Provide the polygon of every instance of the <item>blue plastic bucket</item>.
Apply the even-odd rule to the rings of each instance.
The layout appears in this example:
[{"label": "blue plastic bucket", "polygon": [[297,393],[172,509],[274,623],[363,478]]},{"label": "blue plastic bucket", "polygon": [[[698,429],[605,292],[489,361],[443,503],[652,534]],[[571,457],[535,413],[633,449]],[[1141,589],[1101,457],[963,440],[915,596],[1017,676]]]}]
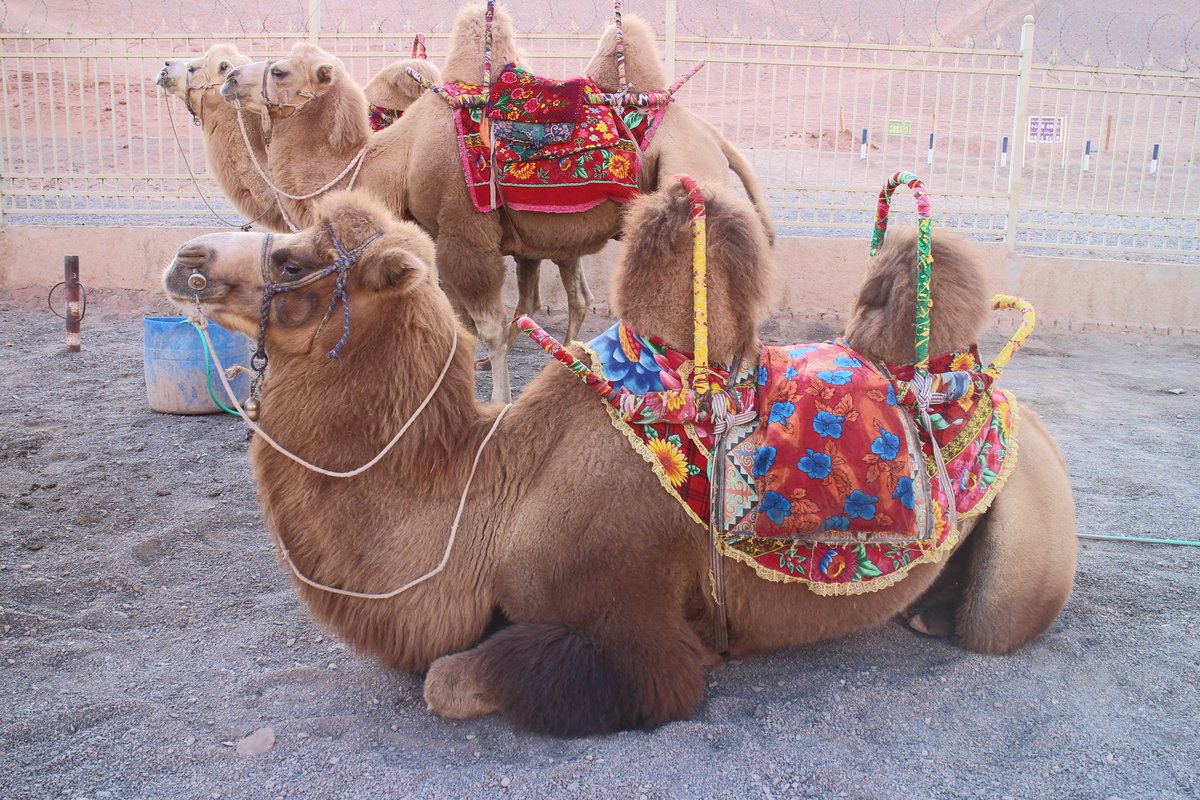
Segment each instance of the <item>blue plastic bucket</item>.
[{"label": "blue plastic bucket", "polygon": [[[210,373],[206,372],[206,352],[201,336],[185,317],[177,316],[162,317],[148,316],[143,318],[144,352],[144,366],[148,404],[156,412],[189,415],[217,413],[222,410],[211,399],[208,387],[208,375],[211,374],[213,392],[222,403],[232,408],[214,363]],[[228,331],[209,321],[208,330],[214,348],[223,366],[227,369],[236,364],[249,367],[252,343],[245,335]],[[231,383],[239,400],[244,399],[249,391],[249,376],[240,373]]]}]

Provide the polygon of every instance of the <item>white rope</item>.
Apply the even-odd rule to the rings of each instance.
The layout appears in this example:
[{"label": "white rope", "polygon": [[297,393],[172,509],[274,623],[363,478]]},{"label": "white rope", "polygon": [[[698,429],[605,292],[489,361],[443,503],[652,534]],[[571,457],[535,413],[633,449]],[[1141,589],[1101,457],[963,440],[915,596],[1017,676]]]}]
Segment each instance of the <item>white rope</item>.
[{"label": "white rope", "polygon": [[250,142],[241,111],[240,102],[237,106],[237,117],[240,130],[250,155],[252,163],[258,173],[276,195],[289,199],[299,201],[311,199],[331,189],[354,168],[354,173],[347,188],[352,189],[370,142],[362,147],[341,172],[325,185],[316,190],[304,195],[294,195],[286,192],[275,185],[258,161]]},{"label": "white rope", "polygon": [[355,469],[343,472],[329,470],[313,464],[288,450],[278,443],[258,425],[247,417],[230,384],[229,379],[210,340],[207,330],[207,320],[199,310],[191,319],[199,328],[204,341],[217,369],[226,394],[246,425],[276,450],[296,463],[310,470],[329,477],[338,478],[347,478],[359,475],[372,467],[385,457],[404,435],[424,410],[440,387],[450,367],[457,348],[458,337],[456,326],[453,333],[453,340],[445,363],[437,379],[427,395],[411,416],[381,451],[370,461]]},{"label": "white rope", "polygon": [[312,580],[302,573],[291,558],[289,551],[279,535],[272,531],[272,537],[295,577],[307,585],[330,593],[362,599],[375,600],[390,599],[437,575],[444,570],[452,553],[469,490],[472,484],[482,453],[496,431],[501,421],[512,406],[511,402],[502,408],[492,426],[477,450],[450,529],[450,534],[442,558],[435,568],[391,591],[380,593],[370,593],[353,591],[331,586]]}]

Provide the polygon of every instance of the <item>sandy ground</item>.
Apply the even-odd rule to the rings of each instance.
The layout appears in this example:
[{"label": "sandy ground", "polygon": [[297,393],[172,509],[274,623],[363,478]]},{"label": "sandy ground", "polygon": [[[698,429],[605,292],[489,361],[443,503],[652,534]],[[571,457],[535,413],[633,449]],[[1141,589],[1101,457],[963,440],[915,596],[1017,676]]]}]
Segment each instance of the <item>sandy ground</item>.
[{"label": "sandy ground", "polygon": [[[145,404],[139,313],[121,296],[94,297],[81,354],[65,354],[60,322],[30,297],[0,301],[0,505],[0,797],[175,798],[240,797],[845,797],[1180,798],[1200,795],[1200,669],[1197,665],[1200,549],[1101,542],[1082,542],[1077,587],[1066,610],[1047,636],[1012,657],[982,657],[890,624],[862,635],[719,667],[693,719],[649,731],[563,741],[518,733],[498,717],[458,723],[434,717],[423,707],[420,676],[390,672],[351,653],[307,618],[272,553],[249,480],[246,433],[230,416],[176,417],[152,413]],[[1178,513],[1200,506],[1194,432],[1200,424],[1200,339],[1041,332],[1010,366],[1005,379],[1056,431],[1073,472],[1081,531],[1200,539],[1196,522]],[[785,319],[765,331],[770,341],[820,338],[832,331]],[[239,757],[232,745],[263,726],[278,737],[269,752]],[[515,357],[518,386],[543,366],[543,357],[523,340]],[[166,301],[146,296],[147,310],[170,311]],[[998,336],[990,333],[983,347],[993,353]]]}]

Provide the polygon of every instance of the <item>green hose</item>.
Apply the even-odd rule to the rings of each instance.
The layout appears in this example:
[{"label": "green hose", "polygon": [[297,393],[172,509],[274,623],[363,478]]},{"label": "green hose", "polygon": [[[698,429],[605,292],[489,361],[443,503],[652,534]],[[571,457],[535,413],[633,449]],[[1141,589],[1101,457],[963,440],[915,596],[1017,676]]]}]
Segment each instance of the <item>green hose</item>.
[{"label": "green hose", "polygon": [[1108,535],[1077,532],[1077,537],[1086,539],[1105,540],[1140,543],[1186,546],[1200,546],[1200,541],[1179,540],[1159,538],[1125,536],[1119,535]]},{"label": "green hose", "polygon": [[204,353],[207,386],[210,397],[215,404],[222,410],[230,415],[240,416],[239,412],[227,407],[218,399],[213,387],[210,355],[206,346],[200,328],[194,321],[190,323],[200,337],[201,349]]}]

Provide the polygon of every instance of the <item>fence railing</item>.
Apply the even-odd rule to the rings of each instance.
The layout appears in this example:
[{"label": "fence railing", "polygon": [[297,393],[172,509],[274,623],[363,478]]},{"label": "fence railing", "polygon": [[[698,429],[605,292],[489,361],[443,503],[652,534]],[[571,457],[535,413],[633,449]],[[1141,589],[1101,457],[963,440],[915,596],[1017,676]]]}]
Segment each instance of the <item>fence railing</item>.
[{"label": "fence railing", "polygon": [[[1200,72],[1037,63],[1020,49],[936,46],[699,35],[675,23],[675,3],[666,1],[663,45],[676,75],[700,58],[708,64],[681,92],[678,99],[722,129],[750,158],[764,184],[781,234],[864,236],[871,223],[874,195],[888,173],[904,167],[921,175],[937,198],[938,224],[1030,251],[1200,260],[1200,168],[1195,158],[1200,135]],[[412,31],[352,33],[298,31],[289,33],[48,35],[0,33],[0,89],[4,126],[0,154],[0,219],[16,223],[214,223],[199,193],[226,215],[234,215],[205,170],[202,140],[181,104],[160,94],[153,81],[166,58],[197,54],[216,41],[229,41],[254,58],[283,55],[295,39],[312,39],[344,60],[353,78],[364,83],[385,64],[407,54]],[[588,33],[537,32],[520,35],[536,71],[549,75],[578,74],[589,58],[600,30]],[[440,60],[446,48],[445,27],[427,34],[430,57]]]}]

